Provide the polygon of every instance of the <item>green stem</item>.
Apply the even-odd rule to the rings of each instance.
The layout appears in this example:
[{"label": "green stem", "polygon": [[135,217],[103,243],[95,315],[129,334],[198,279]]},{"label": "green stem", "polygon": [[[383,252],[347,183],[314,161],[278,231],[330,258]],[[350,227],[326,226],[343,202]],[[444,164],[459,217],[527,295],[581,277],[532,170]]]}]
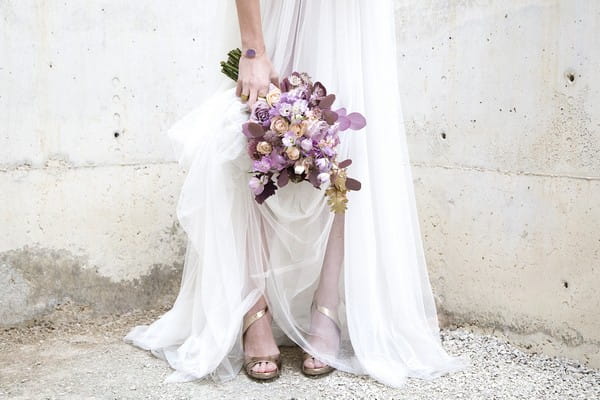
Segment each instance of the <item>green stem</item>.
[{"label": "green stem", "polygon": [[222,61],[220,62],[221,68],[221,72],[231,79],[237,82],[238,77],[239,73],[239,63],[241,56],[241,51],[238,47],[228,52],[227,55],[228,57],[227,62]]}]

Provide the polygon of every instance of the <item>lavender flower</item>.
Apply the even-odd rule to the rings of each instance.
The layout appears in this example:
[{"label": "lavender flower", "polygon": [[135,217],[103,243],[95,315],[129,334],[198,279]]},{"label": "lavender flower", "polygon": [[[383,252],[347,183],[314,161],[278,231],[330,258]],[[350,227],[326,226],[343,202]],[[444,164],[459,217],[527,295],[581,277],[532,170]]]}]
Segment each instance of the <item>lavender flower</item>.
[{"label": "lavender flower", "polygon": [[253,162],[253,167],[255,171],[259,172],[266,173],[271,169],[272,165],[272,161],[270,157],[271,156],[264,156],[260,158],[260,159]]},{"label": "lavender flower", "polygon": [[291,146],[295,145],[296,141],[296,135],[294,132],[290,131],[289,131],[285,133],[282,139],[282,142],[284,146]]},{"label": "lavender flower", "polygon": [[303,139],[300,144],[301,148],[306,152],[308,152],[312,149],[313,145],[313,143],[311,139]]},{"label": "lavender flower", "polygon": [[249,181],[248,185],[250,189],[254,195],[260,195],[264,190],[264,185],[262,181],[258,178],[256,177],[252,177]]},{"label": "lavender flower", "polygon": [[326,172],[324,172],[319,174],[318,174],[317,178],[321,185],[322,184],[326,184],[330,182],[330,173]]},{"label": "lavender flower", "polygon": [[293,115],[303,114],[307,109],[308,107],[308,103],[307,101],[303,99],[299,99],[294,102],[291,111]]},{"label": "lavender flower", "polygon": [[325,172],[330,170],[331,166],[331,165],[330,161],[326,158],[317,158],[315,161],[315,165],[316,165],[320,172]]},{"label": "lavender flower", "polygon": [[278,170],[281,170],[288,166],[289,162],[282,154],[284,152],[283,148],[275,148],[270,155],[272,167]]},{"label": "lavender flower", "polygon": [[280,102],[277,108],[278,114],[284,117],[289,117],[292,111],[292,107],[291,104],[282,102],[281,104]]}]

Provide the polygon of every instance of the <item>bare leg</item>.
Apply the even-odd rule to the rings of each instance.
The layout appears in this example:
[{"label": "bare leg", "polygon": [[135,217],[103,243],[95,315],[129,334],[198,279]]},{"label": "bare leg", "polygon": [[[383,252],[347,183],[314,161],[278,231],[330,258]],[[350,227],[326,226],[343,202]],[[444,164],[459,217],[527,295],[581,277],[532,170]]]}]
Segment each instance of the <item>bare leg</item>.
[{"label": "bare leg", "polygon": [[[251,325],[246,332],[244,338],[244,350],[247,356],[262,356],[278,354],[279,350],[272,333],[271,326],[272,317],[269,311],[267,315],[261,318]],[[252,367],[253,372],[270,372],[277,369],[276,364],[271,362],[262,362]],[[266,304],[264,296],[261,296],[254,306],[249,310],[248,315],[254,314],[264,308]]]},{"label": "bare leg", "polygon": [[[279,350],[272,333],[271,326],[272,316],[269,310],[266,315],[255,322],[249,327],[244,336],[244,350],[245,354],[251,357],[256,357],[279,354]],[[267,264],[269,257],[269,250],[267,244],[267,234],[264,222],[261,218],[260,222],[261,240],[261,249],[263,252],[261,256],[261,263],[263,267]],[[278,369],[275,363],[266,361],[257,364],[252,367],[252,371],[257,372],[270,372]],[[264,295],[262,295],[247,313],[246,315],[252,315],[265,308],[266,302]]]},{"label": "bare leg", "polygon": [[[325,255],[318,286],[313,298],[316,304],[323,305],[336,313],[339,301],[338,288],[341,268],[343,264],[344,248],[344,214],[336,214],[333,223],[329,236]],[[333,321],[321,313],[313,311],[311,318],[311,337],[310,342],[316,349],[325,353],[335,354],[339,345],[339,333]],[[306,367],[311,368],[319,368],[327,365],[317,359],[309,358],[304,362]]]}]

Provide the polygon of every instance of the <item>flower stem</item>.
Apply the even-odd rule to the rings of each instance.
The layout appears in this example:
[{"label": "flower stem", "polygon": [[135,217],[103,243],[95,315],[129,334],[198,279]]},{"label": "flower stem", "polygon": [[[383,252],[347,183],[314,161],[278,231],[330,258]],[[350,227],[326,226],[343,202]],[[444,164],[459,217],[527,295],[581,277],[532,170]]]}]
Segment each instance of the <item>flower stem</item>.
[{"label": "flower stem", "polygon": [[227,53],[228,58],[226,62],[222,61],[220,62],[221,68],[221,72],[234,81],[237,82],[239,73],[239,61],[241,57],[241,50],[238,48],[232,50]]}]

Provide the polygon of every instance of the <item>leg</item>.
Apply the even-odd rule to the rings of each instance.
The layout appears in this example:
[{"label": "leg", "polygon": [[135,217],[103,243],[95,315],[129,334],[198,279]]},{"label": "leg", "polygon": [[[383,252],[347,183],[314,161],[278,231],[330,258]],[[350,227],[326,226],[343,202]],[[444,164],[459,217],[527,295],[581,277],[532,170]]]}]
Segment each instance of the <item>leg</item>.
[{"label": "leg", "polygon": [[[244,335],[244,351],[247,356],[262,356],[276,354],[279,350],[272,333],[271,326],[272,317],[269,311],[266,316],[258,320],[250,326]],[[269,257],[268,248],[265,244],[266,243],[267,235],[264,223],[261,218],[260,225],[261,249],[260,264],[265,266]],[[276,363],[268,362],[263,362],[252,367],[253,372],[270,372],[277,369]],[[263,309],[266,305],[265,297],[261,296],[258,300],[247,313],[246,315],[252,315]]]},{"label": "leg", "polygon": [[[338,289],[340,273],[343,264],[344,248],[344,214],[336,214],[333,223],[329,236],[325,255],[318,286],[314,296],[315,303],[322,305],[332,310],[337,310],[339,300]],[[319,312],[313,312],[311,318],[311,344],[320,351],[334,353],[337,349],[339,345],[339,334],[335,325],[328,317]],[[306,367],[311,368],[320,368],[326,364],[314,358],[309,358],[304,362]]]},{"label": "leg", "polygon": [[[271,328],[271,315],[269,311],[266,316],[258,320],[249,327],[244,336],[244,351],[247,356],[262,356],[275,354],[279,352],[278,347],[274,340]],[[276,364],[271,362],[263,362],[251,367],[254,372],[270,372],[277,369]],[[265,296],[261,296],[255,304],[249,311],[247,315],[255,314],[266,306]]]}]

